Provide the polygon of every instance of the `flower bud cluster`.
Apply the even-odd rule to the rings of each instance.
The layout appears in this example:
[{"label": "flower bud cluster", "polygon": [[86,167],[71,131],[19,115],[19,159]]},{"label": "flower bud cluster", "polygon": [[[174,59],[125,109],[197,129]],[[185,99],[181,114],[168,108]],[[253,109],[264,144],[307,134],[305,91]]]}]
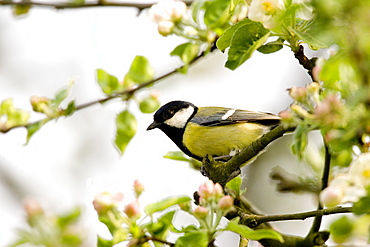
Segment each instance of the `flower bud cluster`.
[{"label": "flower bud cluster", "polygon": [[339,96],[333,93],[321,94],[319,83],[313,82],[304,87],[293,87],[289,89],[289,95],[294,99],[294,103],[291,105],[289,110],[280,113],[284,123],[288,125],[294,125],[300,123],[304,123],[313,127],[322,126],[326,126],[327,129],[332,129],[340,127],[343,123],[343,118],[346,113],[344,102],[341,101]]},{"label": "flower bud cluster", "polygon": [[207,180],[207,181],[200,185],[199,187],[198,194],[200,197],[200,201],[203,200],[210,201],[214,199],[219,199],[223,194],[223,189],[219,183],[214,184],[212,180]]},{"label": "flower bud cluster", "polygon": [[213,214],[219,215],[221,217],[230,211],[233,207],[234,199],[229,195],[224,195],[222,186],[218,183],[213,183],[212,180],[208,180],[199,186],[198,195],[200,196],[199,201],[199,206],[193,210],[193,215],[199,219],[205,220]]},{"label": "flower bud cluster", "polygon": [[348,173],[339,173],[330,181],[329,186],[320,193],[320,200],[325,206],[330,207],[349,202],[356,202],[360,198],[366,195],[366,188],[370,186],[370,153],[363,153],[353,160],[348,169]]},{"label": "flower bud cluster", "polygon": [[15,108],[13,104],[13,100],[10,98],[8,99],[3,100],[5,101],[0,102],[0,132],[6,132],[10,129],[16,126],[22,126],[27,124],[30,117],[30,114],[26,111],[19,109]]},{"label": "flower bud cluster", "polygon": [[95,196],[93,202],[94,209],[99,213],[97,214],[103,214],[117,207],[119,203],[123,200],[124,196],[124,194],[120,192],[113,193],[109,192],[101,192],[96,195]]},{"label": "flower bud cluster", "polygon": [[180,21],[185,15],[187,10],[187,6],[184,2],[175,0],[165,0],[157,2],[159,4],[154,4],[149,10],[148,15],[151,20],[158,25],[158,31],[161,35],[166,36],[173,33],[176,23]]},{"label": "flower bud cluster", "polygon": [[54,104],[53,100],[46,97],[32,96],[30,100],[30,103],[32,107],[33,111],[45,114],[47,116],[52,118],[56,117],[60,115],[60,109]]},{"label": "flower bud cluster", "polygon": [[[123,202],[124,194],[121,192],[114,192],[116,193],[108,192],[102,192],[97,194],[94,198],[93,203],[94,209],[97,211],[98,215],[108,215],[108,212],[119,215],[121,212],[118,208],[119,204]],[[140,180],[135,180],[133,184],[133,189],[135,197],[133,201],[125,205],[122,212],[126,215],[129,219],[135,219],[140,218],[141,214],[140,209],[140,204],[138,199],[144,190],[144,186]]]},{"label": "flower bud cluster", "polygon": [[[216,35],[211,29],[208,29],[203,21],[203,18],[194,17],[190,12],[187,6],[183,1],[175,0],[159,0],[157,4],[152,5],[152,6],[147,13],[150,20],[152,20],[157,26],[158,32],[163,36],[167,36],[173,34],[177,35],[196,42],[196,43],[201,42],[211,43],[215,41]],[[240,16],[244,14],[241,12]]]}]

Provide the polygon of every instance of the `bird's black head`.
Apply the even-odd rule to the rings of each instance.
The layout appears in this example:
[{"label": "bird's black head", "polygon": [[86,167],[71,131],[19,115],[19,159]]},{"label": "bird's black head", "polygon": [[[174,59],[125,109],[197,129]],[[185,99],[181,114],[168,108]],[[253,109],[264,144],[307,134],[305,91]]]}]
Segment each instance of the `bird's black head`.
[{"label": "bird's black head", "polygon": [[186,125],[191,118],[196,114],[198,108],[191,103],[183,101],[172,101],[162,106],[154,115],[154,120],[152,124],[148,126],[147,130],[149,130],[157,128],[163,131],[183,152],[188,155],[195,158],[200,158],[195,156],[183,145],[183,136],[185,129]]},{"label": "bird's black head", "polygon": [[163,127],[172,127],[180,129],[184,128],[186,124],[189,120],[197,111],[197,107],[190,102],[182,101],[172,101],[162,106],[154,115],[154,120],[152,124],[146,129],[149,130],[156,128],[163,130]]}]

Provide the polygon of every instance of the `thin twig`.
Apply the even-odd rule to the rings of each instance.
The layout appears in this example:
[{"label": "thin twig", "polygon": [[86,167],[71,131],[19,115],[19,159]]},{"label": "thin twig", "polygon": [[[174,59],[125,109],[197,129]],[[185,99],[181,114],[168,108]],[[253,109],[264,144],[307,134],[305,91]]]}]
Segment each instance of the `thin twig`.
[{"label": "thin twig", "polygon": [[[126,101],[132,97],[135,93],[147,87],[152,85],[173,74],[178,73],[178,69],[179,70],[185,66],[181,66],[177,68],[150,81],[143,83],[139,84],[135,87],[122,91],[123,92],[113,94],[101,99],[96,100],[78,105],[75,107],[75,111],[81,110],[89,107],[96,104],[101,104],[114,99],[125,97],[125,101]],[[0,131],[0,133],[6,133],[11,130],[18,128],[27,128],[34,125],[42,122],[46,120],[50,121],[51,120],[55,120],[65,115],[62,114],[52,119],[49,117],[33,122],[31,122],[25,125],[19,125],[3,130]],[[206,52],[203,52],[195,58],[189,65],[193,64],[201,58],[205,56]],[[63,110],[60,111],[63,112]]]},{"label": "thin twig", "polygon": [[[149,8],[154,4],[157,2],[149,3],[124,2],[112,2],[102,1],[82,3],[81,4],[66,2],[68,3],[51,3],[32,1],[25,1],[15,2],[11,0],[2,0],[4,1],[0,1],[0,5],[21,6],[30,6],[43,7],[59,9],[77,9],[81,8],[102,7],[130,7],[137,8],[140,12],[145,9]],[[191,1],[185,1],[188,5],[191,4]]]},{"label": "thin twig", "polygon": [[327,215],[337,214],[342,213],[351,213],[352,211],[352,207],[335,207],[331,208],[321,209],[305,212],[292,214],[272,215],[248,215],[242,220],[246,221],[253,222],[254,226],[252,227],[255,227],[263,223],[270,222],[282,221],[293,220],[304,220],[308,218],[315,217],[321,217]]},{"label": "thin twig", "polygon": [[304,54],[304,49],[302,45],[300,45],[298,50],[294,52],[295,57],[303,67],[304,68],[308,71],[308,73],[314,82],[314,80],[312,70],[314,67],[316,63],[317,57],[314,57],[310,59]]},{"label": "thin twig", "polygon": [[[328,182],[330,170],[331,156],[329,148],[327,144],[326,143],[324,144],[325,148],[325,162],[323,171],[322,175],[321,184],[321,191],[325,189],[328,185]],[[311,228],[310,232],[318,232],[320,228],[322,219],[322,215],[317,215],[319,216],[315,217],[314,221]],[[321,210],[323,207],[319,200],[318,205],[318,210]]]},{"label": "thin twig", "polygon": [[84,3],[80,4],[68,3],[49,3],[43,2],[29,1],[31,2],[26,1],[16,2],[10,0],[6,0],[4,1],[0,1],[0,5],[22,6],[30,6],[45,7],[59,9],[76,9],[80,8],[101,7],[132,7],[136,8],[140,11],[141,11],[152,6],[154,3],[130,3],[124,2],[120,3],[112,2],[100,1],[93,3]]}]

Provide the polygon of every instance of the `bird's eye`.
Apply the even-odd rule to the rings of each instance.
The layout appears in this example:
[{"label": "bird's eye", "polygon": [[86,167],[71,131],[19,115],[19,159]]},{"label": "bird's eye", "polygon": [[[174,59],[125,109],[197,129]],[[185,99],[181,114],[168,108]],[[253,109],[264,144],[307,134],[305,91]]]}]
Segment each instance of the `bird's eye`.
[{"label": "bird's eye", "polygon": [[165,111],[164,117],[165,119],[169,119],[173,117],[175,113],[175,111],[174,110],[170,110],[166,112]]}]

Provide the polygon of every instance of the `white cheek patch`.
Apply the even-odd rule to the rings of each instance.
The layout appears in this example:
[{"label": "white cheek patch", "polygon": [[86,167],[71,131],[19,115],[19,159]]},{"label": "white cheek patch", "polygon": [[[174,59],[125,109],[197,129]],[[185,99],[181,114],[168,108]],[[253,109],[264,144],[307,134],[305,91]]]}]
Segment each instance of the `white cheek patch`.
[{"label": "white cheek patch", "polygon": [[232,110],[228,110],[221,118],[223,120],[225,120],[229,117],[235,113],[236,109],[230,109]]},{"label": "white cheek patch", "polygon": [[191,106],[190,106],[187,108],[182,109],[175,113],[173,117],[165,121],[164,123],[170,126],[178,128],[182,128],[185,127],[186,124],[189,119],[194,112],[194,108]]}]

